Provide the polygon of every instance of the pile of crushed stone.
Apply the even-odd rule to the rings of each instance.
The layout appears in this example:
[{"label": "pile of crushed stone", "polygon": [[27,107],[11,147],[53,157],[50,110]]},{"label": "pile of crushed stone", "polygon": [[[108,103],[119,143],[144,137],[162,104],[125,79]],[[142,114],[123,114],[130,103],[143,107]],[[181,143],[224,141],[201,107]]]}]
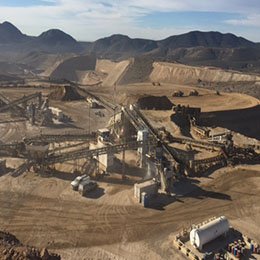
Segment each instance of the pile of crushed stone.
[{"label": "pile of crushed stone", "polygon": [[154,96],[148,95],[138,99],[137,104],[140,109],[145,110],[172,110],[173,105],[174,105],[169,99],[167,96]]},{"label": "pile of crushed stone", "polygon": [[7,232],[0,231],[0,259],[11,260],[60,260],[61,258],[59,255],[51,253],[46,249],[45,248],[41,250],[38,249],[30,246],[24,245],[13,235]]},{"label": "pile of crushed stone", "polygon": [[53,100],[66,101],[74,101],[84,99],[84,97],[80,95],[75,87],[68,85],[64,86],[60,86],[56,87],[55,88],[49,95],[49,99]]}]

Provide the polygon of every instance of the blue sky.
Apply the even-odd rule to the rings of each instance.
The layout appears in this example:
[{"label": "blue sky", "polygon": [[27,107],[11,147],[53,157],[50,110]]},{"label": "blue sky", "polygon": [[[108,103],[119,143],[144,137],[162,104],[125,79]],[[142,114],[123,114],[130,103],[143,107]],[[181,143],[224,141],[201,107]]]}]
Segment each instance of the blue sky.
[{"label": "blue sky", "polygon": [[260,42],[260,0],[218,0],[214,1],[206,0],[98,0],[27,0],[23,1],[13,0],[0,0],[0,22],[9,21],[16,25],[20,30],[29,35],[38,35],[42,32],[52,28],[59,28],[70,34],[75,38],[79,40],[88,40],[90,41],[117,33],[126,34],[132,37],[159,39],[165,38],[171,35],[179,34],[194,30],[229,32],[245,37],[251,40]]}]

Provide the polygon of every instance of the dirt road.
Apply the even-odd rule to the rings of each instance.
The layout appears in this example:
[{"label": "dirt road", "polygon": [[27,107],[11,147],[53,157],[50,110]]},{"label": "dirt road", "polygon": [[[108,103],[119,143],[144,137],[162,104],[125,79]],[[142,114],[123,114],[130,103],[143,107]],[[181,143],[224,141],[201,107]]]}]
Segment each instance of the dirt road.
[{"label": "dirt road", "polygon": [[[122,244],[145,243],[142,250],[146,250],[149,246],[153,245],[153,251],[158,254],[161,243],[156,242],[159,236],[162,242],[167,240],[168,235],[192,223],[199,222],[211,216],[218,215],[226,215],[234,226],[256,239],[260,240],[258,229],[260,225],[260,207],[257,199],[260,195],[259,175],[260,171],[260,166],[258,171],[248,170],[236,170],[230,173],[221,172],[213,174],[213,179],[202,184],[192,192],[181,197],[176,200],[165,198],[159,200],[161,204],[156,204],[159,209],[144,209],[134,201],[132,188],[124,185],[118,185],[100,184],[105,193],[103,196],[95,198],[82,198],[76,193],[70,190],[69,181],[53,178],[41,178],[31,173],[15,178],[6,175],[0,178],[0,225],[16,235],[23,243],[30,244],[40,247],[47,247],[53,249],[62,254],[71,249],[79,248],[88,250],[94,247],[103,248],[107,247],[121,254],[117,246]],[[192,183],[186,187],[192,186],[196,184]],[[128,252],[128,259],[132,253]],[[127,255],[126,251],[123,257]]]}]

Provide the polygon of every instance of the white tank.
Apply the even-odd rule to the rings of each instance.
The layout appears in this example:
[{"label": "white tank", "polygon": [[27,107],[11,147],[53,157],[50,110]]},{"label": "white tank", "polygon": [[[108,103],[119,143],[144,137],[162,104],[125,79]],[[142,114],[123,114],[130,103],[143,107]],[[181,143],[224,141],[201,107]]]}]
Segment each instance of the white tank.
[{"label": "white tank", "polygon": [[201,250],[203,246],[204,245],[209,242],[226,233],[229,231],[229,223],[226,217],[222,216],[218,218],[211,221],[206,224],[194,229],[190,232],[190,240],[191,244]]}]

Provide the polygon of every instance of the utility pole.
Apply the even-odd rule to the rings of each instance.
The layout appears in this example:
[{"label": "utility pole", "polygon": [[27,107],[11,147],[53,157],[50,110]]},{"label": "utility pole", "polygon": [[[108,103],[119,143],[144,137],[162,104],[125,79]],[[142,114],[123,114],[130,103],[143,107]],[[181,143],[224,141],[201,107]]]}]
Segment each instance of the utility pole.
[{"label": "utility pole", "polygon": [[113,130],[115,133],[115,118],[116,104],[116,96],[115,98],[116,92],[116,83],[114,84],[113,95],[113,99],[115,107],[114,106],[113,113]]},{"label": "utility pole", "polygon": [[90,135],[91,128],[90,123],[91,125],[91,119],[90,115],[91,117],[90,104],[88,104],[88,109],[89,107],[88,111],[89,109],[89,122],[88,131]]}]

